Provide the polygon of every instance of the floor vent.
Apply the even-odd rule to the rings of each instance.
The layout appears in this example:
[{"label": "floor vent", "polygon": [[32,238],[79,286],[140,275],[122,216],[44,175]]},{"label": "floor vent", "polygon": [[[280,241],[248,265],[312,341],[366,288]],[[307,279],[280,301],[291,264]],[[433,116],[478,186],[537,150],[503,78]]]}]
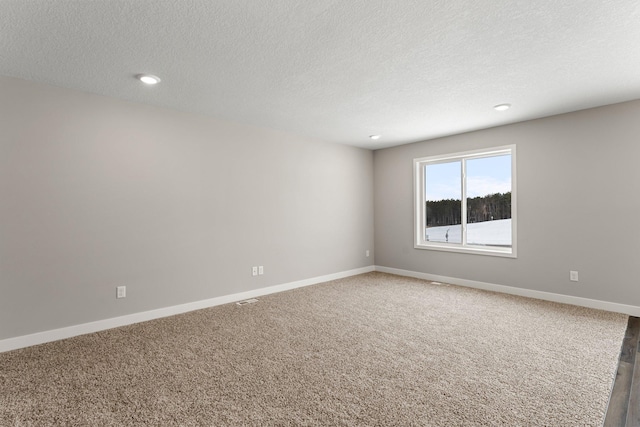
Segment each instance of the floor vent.
[{"label": "floor vent", "polygon": [[432,285],[443,286],[448,287],[449,285],[450,284],[434,281],[430,282]]},{"label": "floor vent", "polygon": [[253,298],[255,299],[250,299],[242,301],[236,302],[237,305],[244,305],[256,303],[260,300]]}]

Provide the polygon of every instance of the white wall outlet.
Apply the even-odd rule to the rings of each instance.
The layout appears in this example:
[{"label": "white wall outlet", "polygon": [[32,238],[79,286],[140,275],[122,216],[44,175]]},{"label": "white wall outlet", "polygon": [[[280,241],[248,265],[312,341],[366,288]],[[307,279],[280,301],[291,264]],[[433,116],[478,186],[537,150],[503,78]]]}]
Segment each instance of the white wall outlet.
[{"label": "white wall outlet", "polygon": [[578,282],[579,280],[578,275],[578,271],[570,271],[570,281]]},{"label": "white wall outlet", "polygon": [[258,273],[259,275],[263,275],[264,273],[264,268],[263,266],[259,266],[258,269]]},{"label": "white wall outlet", "polygon": [[366,257],[369,257],[370,256],[370,252],[371,251],[367,250],[365,252]]},{"label": "white wall outlet", "polygon": [[118,286],[117,289],[117,299],[125,298],[126,296],[126,286]]},{"label": "white wall outlet", "polygon": [[252,276],[257,276],[258,274],[258,268],[257,266],[253,266],[252,269]]}]

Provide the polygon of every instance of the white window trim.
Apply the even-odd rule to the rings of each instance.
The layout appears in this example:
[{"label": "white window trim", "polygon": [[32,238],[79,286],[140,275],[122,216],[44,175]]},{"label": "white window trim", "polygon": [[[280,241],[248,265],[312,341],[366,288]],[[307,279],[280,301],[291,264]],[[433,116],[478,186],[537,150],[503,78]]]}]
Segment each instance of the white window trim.
[{"label": "white window trim", "polygon": [[[504,146],[435,156],[419,158],[414,159],[414,248],[432,250],[515,258],[517,257],[517,217],[516,144]],[[462,160],[463,164],[467,160],[500,155],[502,154],[511,154],[511,193],[512,215],[511,221],[512,233],[512,247],[508,248],[471,245],[466,243],[466,197],[466,176],[462,176],[462,192],[463,196],[462,209],[463,243],[442,243],[425,240],[426,216],[424,211],[426,207],[425,194],[425,165],[448,162],[454,160]],[[466,173],[466,168],[462,168]]]}]

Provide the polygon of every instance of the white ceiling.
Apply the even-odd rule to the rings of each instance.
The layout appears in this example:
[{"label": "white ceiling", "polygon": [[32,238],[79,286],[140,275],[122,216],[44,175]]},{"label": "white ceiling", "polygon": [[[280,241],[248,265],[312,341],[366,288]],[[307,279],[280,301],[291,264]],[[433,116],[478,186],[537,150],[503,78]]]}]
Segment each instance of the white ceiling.
[{"label": "white ceiling", "polygon": [[[636,0],[194,0],[0,0],[0,74],[174,109],[207,114],[236,121],[288,131],[330,141],[375,149],[640,98],[640,2]],[[163,81],[155,87],[144,86],[132,77],[143,72],[159,75]],[[505,112],[494,112],[493,105],[510,102],[514,107]],[[377,142],[369,139],[370,134],[383,134]]]}]

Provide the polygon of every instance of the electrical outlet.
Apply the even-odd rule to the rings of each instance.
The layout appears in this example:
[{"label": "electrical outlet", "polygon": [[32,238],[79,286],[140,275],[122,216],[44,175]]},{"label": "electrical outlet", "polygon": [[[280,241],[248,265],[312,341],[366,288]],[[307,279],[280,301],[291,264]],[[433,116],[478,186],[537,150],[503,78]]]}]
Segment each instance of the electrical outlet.
[{"label": "electrical outlet", "polygon": [[578,275],[578,271],[570,271],[570,281],[578,282],[579,280]]},{"label": "electrical outlet", "polygon": [[252,276],[257,276],[258,274],[258,268],[257,266],[253,266],[252,269]]},{"label": "electrical outlet", "polygon": [[263,266],[259,266],[258,269],[258,273],[259,275],[263,275],[264,273],[264,268]]},{"label": "electrical outlet", "polygon": [[367,250],[365,252],[366,257],[369,257],[370,256],[370,252],[371,251]]},{"label": "electrical outlet", "polygon": [[117,299],[125,298],[126,296],[126,286],[118,286],[117,289]]}]

